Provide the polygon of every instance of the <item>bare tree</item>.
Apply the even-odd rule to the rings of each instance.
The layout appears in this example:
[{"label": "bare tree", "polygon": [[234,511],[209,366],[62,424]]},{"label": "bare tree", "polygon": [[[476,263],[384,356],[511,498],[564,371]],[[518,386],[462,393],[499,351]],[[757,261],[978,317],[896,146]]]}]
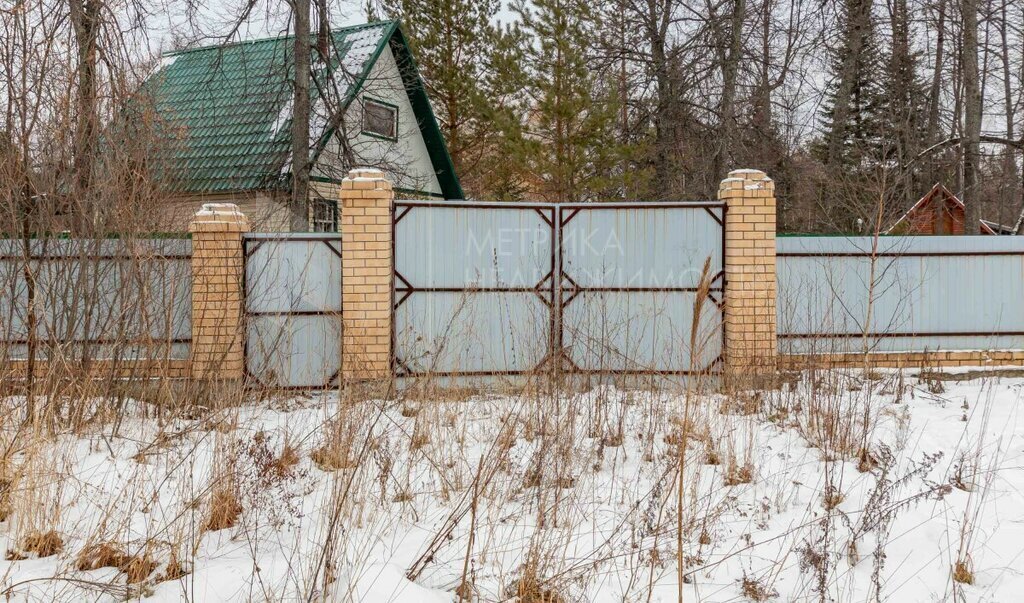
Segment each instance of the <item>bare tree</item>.
[{"label": "bare tree", "polygon": [[978,197],[979,166],[981,159],[980,141],[982,122],[982,89],[980,84],[978,60],[978,9],[976,0],[961,0],[962,24],[962,54],[964,89],[964,127],[963,162],[963,184],[962,199],[965,205],[965,233],[977,234],[980,217],[980,201]]},{"label": "bare tree", "polygon": [[311,68],[310,23],[310,0],[291,0],[293,27],[293,99],[291,133],[291,193],[290,202],[292,231],[304,231],[309,229],[308,214],[308,207],[310,164],[309,155],[310,121],[310,72]]}]

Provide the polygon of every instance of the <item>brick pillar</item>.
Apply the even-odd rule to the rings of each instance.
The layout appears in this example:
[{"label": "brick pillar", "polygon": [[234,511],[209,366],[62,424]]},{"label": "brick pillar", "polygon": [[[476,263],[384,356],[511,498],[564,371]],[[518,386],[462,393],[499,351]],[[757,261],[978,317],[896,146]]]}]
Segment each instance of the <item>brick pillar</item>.
[{"label": "brick pillar", "polygon": [[247,217],[241,213],[237,205],[229,203],[205,203],[194,216],[189,227],[192,237],[192,313],[191,374],[193,378],[209,380],[240,380],[244,376],[243,319],[244,287],[244,261],[241,236],[250,229]]},{"label": "brick pillar", "polygon": [[725,367],[727,375],[756,375],[774,372],[777,349],[776,324],[776,204],[773,181],[762,172],[755,170],[733,170],[720,184],[719,199],[727,203],[725,226],[726,247],[725,268],[727,283],[725,313]]},{"label": "brick pillar", "polygon": [[343,324],[342,371],[345,380],[374,380],[391,378],[391,340],[393,305],[392,263],[393,189],[380,170],[352,169],[342,183],[340,194],[340,228],[342,235],[342,306]]}]

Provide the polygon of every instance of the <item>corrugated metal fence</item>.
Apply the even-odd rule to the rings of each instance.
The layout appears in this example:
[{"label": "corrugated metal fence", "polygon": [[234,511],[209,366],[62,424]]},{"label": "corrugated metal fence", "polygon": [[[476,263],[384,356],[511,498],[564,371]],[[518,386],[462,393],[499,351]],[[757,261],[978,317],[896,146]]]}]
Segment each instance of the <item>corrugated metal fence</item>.
[{"label": "corrugated metal fence", "polygon": [[[458,202],[397,201],[394,220],[395,270],[394,354],[398,375],[469,375],[524,374],[556,366],[568,372],[624,374],[681,374],[715,369],[721,354],[721,305],[724,299],[723,248],[724,207],[721,203],[549,204],[502,204]],[[705,259],[710,258],[711,294],[698,305],[695,297]],[[692,325],[697,324],[697,350],[689,350]],[[692,319],[696,306],[702,307],[698,321]]]},{"label": "corrugated metal fence", "polygon": [[73,239],[33,239],[27,251],[20,240],[0,240],[0,343],[7,358],[15,359],[27,357],[29,338],[29,289],[26,273],[27,267],[35,282],[35,337],[39,344],[37,358],[78,358],[86,348],[92,359],[169,358],[187,358],[191,336],[191,241],[186,239],[105,240]]},{"label": "corrugated metal fence", "polygon": [[969,236],[939,237],[879,237],[873,254],[873,237],[781,237],[777,240],[778,294],[777,313],[780,350],[784,353],[826,354],[871,351],[995,350],[1024,348],[1024,237]]}]

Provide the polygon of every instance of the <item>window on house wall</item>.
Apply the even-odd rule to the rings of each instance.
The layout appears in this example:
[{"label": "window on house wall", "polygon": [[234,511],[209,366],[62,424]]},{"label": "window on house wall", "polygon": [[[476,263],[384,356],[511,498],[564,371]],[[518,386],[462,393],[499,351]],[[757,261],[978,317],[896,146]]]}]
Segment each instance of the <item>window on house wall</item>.
[{"label": "window on house wall", "polygon": [[394,140],[397,139],[397,132],[398,110],[396,106],[372,99],[363,99],[363,122],[362,131],[365,133]]},{"label": "window on house wall", "polygon": [[312,202],[312,222],[311,227],[313,232],[338,232],[338,210],[337,203],[324,199],[314,199]]}]

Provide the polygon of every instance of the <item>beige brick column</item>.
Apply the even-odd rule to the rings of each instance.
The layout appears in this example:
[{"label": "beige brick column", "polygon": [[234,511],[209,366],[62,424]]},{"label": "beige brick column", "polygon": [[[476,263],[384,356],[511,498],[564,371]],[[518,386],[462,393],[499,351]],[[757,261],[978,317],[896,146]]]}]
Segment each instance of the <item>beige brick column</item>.
[{"label": "beige brick column", "polygon": [[342,183],[340,194],[340,228],[342,235],[342,302],[343,328],[342,369],[345,380],[371,380],[386,379],[391,376],[391,341],[393,304],[392,259],[392,239],[394,194],[391,185],[379,169],[352,169]]},{"label": "beige brick column", "polygon": [[192,237],[192,335],[190,364],[192,378],[208,380],[240,380],[244,375],[244,333],[243,329],[244,277],[244,260],[241,236],[250,229],[248,220],[235,204],[227,203],[204,204],[194,216],[189,227]]},{"label": "beige brick column", "polygon": [[774,371],[777,351],[776,324],[776,204],[773,181],[762,172],[755,170],[734,170],[720,183],[719,199],[727,203],[725,226],[726,247],[725,272],[727,282],[725,312],[725,366],[727,375],[766,374]]}]

